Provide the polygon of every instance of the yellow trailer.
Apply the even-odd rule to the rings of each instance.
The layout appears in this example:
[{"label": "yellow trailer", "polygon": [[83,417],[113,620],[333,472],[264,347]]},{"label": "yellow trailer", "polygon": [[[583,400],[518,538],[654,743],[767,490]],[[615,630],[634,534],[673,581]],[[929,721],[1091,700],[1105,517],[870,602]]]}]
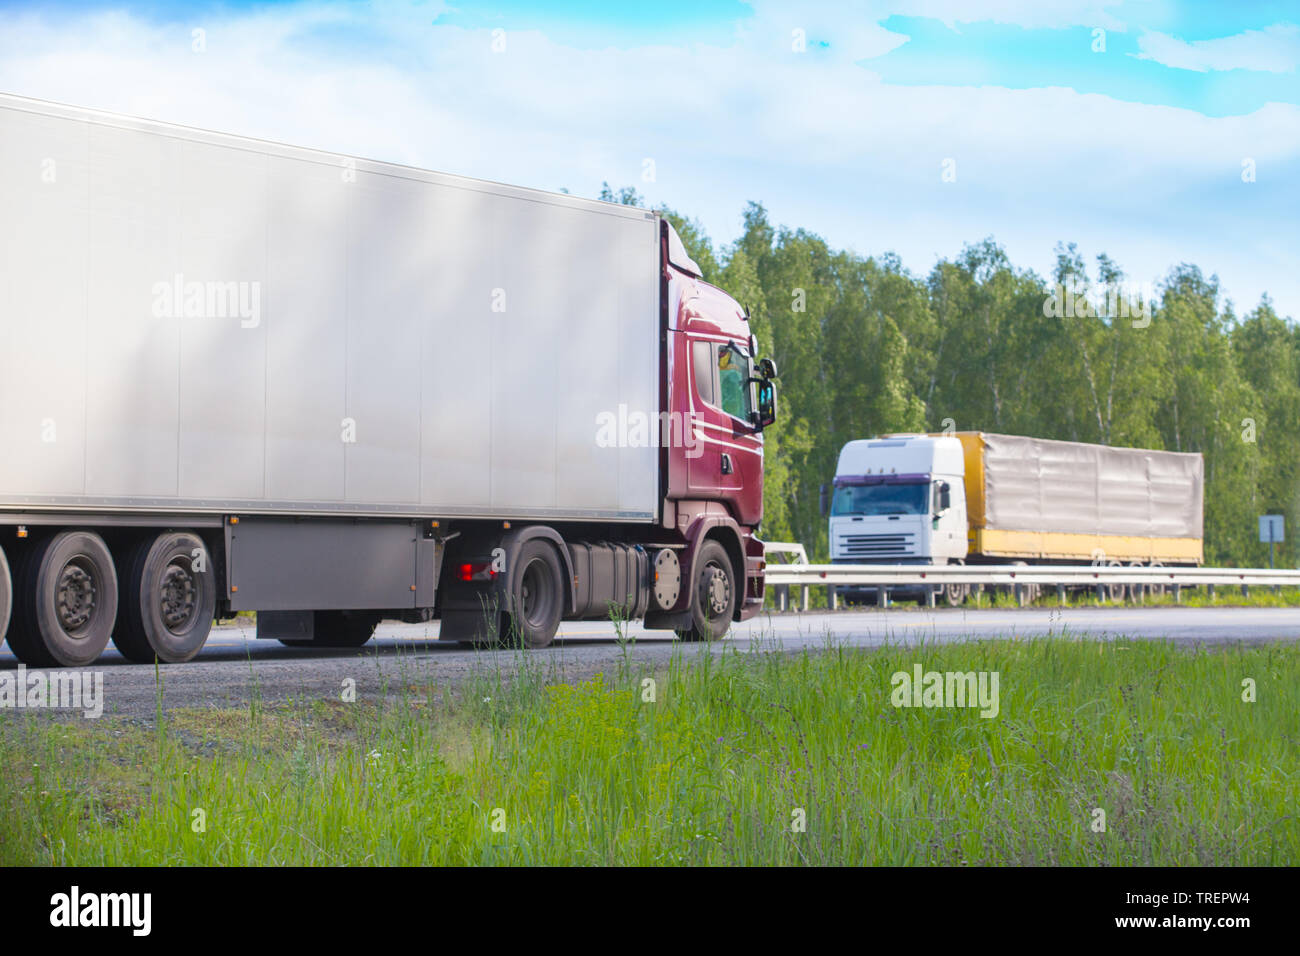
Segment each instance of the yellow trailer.
[{"label": "yellow trailer", "polygon": [[977,432],[956,433],[963,449],[964,485],[968,522],[968,559],[1196,565],[1203,561],[1203,462],[1202,455],[1051,440]]}]

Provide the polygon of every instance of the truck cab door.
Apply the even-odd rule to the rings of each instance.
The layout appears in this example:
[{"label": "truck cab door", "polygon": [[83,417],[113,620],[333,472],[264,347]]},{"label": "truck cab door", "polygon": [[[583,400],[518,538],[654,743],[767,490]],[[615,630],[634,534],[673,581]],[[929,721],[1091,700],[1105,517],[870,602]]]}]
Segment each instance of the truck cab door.
[{"label": "truck cab door", "polygon": [[750,359],[741,348],[729,340],[700,337],[690,340],[692,375],[692,446],[686,449],[690,493],[704,497],[728,497],[745,488],[757,486],[762,469],[762,444],[751,423],[750,414],[753,408],[753,389],[748,380],[752,375]]},{"label": "truck cab door", "polygon": [[[964,558],[967,553],[967,528],[964,486],[961,477],[948,476],[934,479],[932,486],[931,551],[934,558]],[[946,507],[940,508],[941,499],[946,499]]]}]

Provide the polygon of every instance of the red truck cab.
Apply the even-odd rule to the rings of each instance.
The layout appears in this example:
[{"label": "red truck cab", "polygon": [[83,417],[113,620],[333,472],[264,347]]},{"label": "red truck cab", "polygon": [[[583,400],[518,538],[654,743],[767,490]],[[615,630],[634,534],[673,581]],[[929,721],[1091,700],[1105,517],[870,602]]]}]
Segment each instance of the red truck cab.
[{"label": "red truck cab", "polygon": [[[763,513],[763,429],[775,419],[774,365],[757,357],[757,342],[745,311],[730,295],[703,280],[672,227],[664,220],[664,354],[667,410],[673,434],[663,436],[666,484],[663,507],[664,528],[675,529],[685,542],[682,569],[695,577],[693,592],[712,589],[715,606],[724,602],[716,576],[698,559],[707,541],[714,540],[725,548],[735,567],[743,568],[743,592],[735,600],[733,620],[745,620],[757,613],[763,602],[763,545],[757,536]],[[656,626],[656,621],[648,616],[647,626]]]}]

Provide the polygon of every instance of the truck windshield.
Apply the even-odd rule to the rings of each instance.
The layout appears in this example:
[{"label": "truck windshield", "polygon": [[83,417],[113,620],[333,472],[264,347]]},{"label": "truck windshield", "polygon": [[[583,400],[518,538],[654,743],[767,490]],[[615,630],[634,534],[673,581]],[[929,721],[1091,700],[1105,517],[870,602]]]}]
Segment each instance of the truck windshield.
[{"label": "truck windshield", "polygon": [[927,513],[929,482],[920,483],[860,485],[840,486],[835,491],[832,507],[832,515],[922,515]]}]

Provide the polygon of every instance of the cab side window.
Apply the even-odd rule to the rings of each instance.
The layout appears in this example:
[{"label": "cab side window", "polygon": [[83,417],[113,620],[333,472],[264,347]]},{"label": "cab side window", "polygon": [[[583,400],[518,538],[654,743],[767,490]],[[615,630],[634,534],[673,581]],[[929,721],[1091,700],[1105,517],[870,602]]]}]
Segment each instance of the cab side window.
[{"label": "cab side window", "polygon": [[692,342],[692,362],[697,391],[704,402],[713,405],[717,404],[714,389],[712,347],[710,343],[702,341]]},{"label": "cab side window", "polygon": [[744,422],[749,422],[751,409],[751,392],[748,381],[749,377],[748,361],[742,353],[732,345],[725,345],[718,350],[718,367],[720,390],[720,408],[729,415]]}]

